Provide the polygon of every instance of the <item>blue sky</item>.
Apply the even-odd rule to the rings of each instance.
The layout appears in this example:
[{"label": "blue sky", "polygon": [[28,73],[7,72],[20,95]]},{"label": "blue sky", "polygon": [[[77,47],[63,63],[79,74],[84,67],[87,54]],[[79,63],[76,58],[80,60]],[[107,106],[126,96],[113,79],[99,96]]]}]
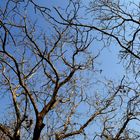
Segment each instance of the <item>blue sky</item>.
[{"label": "blue sky", "polygon": [[[96,78],[100,77],[101,79],[108,78],[106,79],[118,80],[122,78],[125,72],[124,73],[124,69],[121,62],[120,64],[119,62],[118,55],[120,47],[116,44],[113,44],[113,42],[110,46],[103,49],[100,55],[96,60],[96,64],[94,65],[100,70],[104,70],[99,74],[98,74]],[[37,1],[41,4],[44,5],[44,4],[48,6],[51,10],[53,10],[52,6],[61,7],[65,7],[67,0],[43,0],[41,1]],[[1,111],[6,109],[2,107],[6,104],[4,103],[8,103],[8,102],[7,98],[3,99],[4,100],[0,100],[1,102],[0,110],[1,114],[3,111]],[[102,48],[103,46],[104,45],[100,42],[94,42],[93,45],[94,47],[96,44],[96,47],[95,51],[96,51]],[[39,22],[42,24],[38,25],[41,27],[45,27],[46,25],[46,24],[43,20]],[[32,17],[32,14],[30,14],[31,18],[35,18],[37,17]],[[83,106],[81,106],[81,111],[82,109],[84,110]],[[27,9],[29,10],[29,12],[32,12],[31,9]],[[84,3],[88,3],[88,1],[84,1]],[[81,15],[84,13],[80,13]],[[90,50],[93,51],[94,53],[94,50]],[[24,12],[28,12],[28,11],[26,11]],[[54,16],[56,16],[55,13]],[[101,88],[99,87],[98,87],[96,88]],[[97,35],[98,37],[98,32]],[[48,31],[49,33],[49,30]]]},{"label": "blue sky", "polygon": [[[99,57],[98,59],[97,57],[96,64],[97,62],[97,67],[99,67],[99,71],[101,69],[103,70],[100,76],[103,78],[105,77],[109,79],[112,78],[110,79],[115,79],[116,77],[116,75],[121,78],[123,75],[123,70],[122,65],[117,62],[119,62],[118,59],[118,52],[119,50],[117,46],[113,46],[113,45],[107,48],[104,48]],[[52,1],[48,0],[41,0],[43,1],[38,1],[40,5],[45,5],[51,9],[53,12],[53,7],[57,7],[57,8],[61,7],[65,7],[67,2],[67,0],[50,0]],[[29,9],[30,17],[30,18],[35,19],[37,18],[31,15],[33,14],[30,13],[34,12],[34,10],[33,12],[30,8],[26,11],[23,10],[23,12],[28,13],[28,11]],[[97,43],[96,44],[96,48],[97,50],[101,49],[103,44],[99,42]],[[38,26],[42,27],[44,27],[46,26],[46,22],[41,21],[38,23],[42,23]],[[3,97],[3,102],[1,99],[1,104],[3,104],[4,105],[7,101],[8,103],[7,97],[5,100]],[[84,4],[87,4],[88,2],[89,1],[84,1]],[[5,111],[5,107],[4,109],[2,105],[0,108],[1,111],[2,109],[2,107]],[[1,5],[4,4],[0,2]],[[83,13],[81,12],[80,14],[82,15]],[[52,16],[56,16],[55,14]],[[93,46],[95,45],[93,42]],[[49,30],[48,31],[49,33]]]}]

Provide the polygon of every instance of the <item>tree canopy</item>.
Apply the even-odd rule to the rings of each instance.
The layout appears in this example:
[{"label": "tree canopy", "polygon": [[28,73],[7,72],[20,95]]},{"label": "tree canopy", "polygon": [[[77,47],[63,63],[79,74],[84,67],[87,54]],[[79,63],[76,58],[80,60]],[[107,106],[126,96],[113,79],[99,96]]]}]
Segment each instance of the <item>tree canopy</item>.
[{"label": "tree canopy", "polygon": [[[140,6],[138,1],[112,0],[89,0],[85,2],[81,0],[66,0],[59,2],[44,0],[40,1],[28,0],[1,0],[0,4],[0,105],[0,137],[4,140],[23,140],[27,139],[38,140],[68,140],[72,139],[77,140],[81,139],[86,140],[134,140],[140,139],[139,129],[140,121],[140,97],[139,80],[140,72],[139,68],[140,56],[139,42],[140,38],[139,34],[140,28]],[[104,49],[114,48],[113,50],[118,57],[118,62],[124,67],[122,78],[116,76],[112,79],[104,74],[102,74],[104,70],[99,63],[97,58],[106,59],[101,57]],[[109,65],[109,72],[111,76],[114,71],[110,60]]]}]

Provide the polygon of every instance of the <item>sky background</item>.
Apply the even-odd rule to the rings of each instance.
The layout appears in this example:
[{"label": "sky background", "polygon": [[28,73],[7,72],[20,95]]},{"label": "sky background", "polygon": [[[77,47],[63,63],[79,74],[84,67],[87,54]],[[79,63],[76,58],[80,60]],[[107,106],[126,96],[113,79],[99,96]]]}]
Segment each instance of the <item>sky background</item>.
[{"label": "sky background", "polygon": [[[115,80],[117,81],[121,79],[125,73],[122,62],[120,64],[120,61],[118,55],[120,49],[118,45],[114,43],[113,45],[113,42],[110,46],[103,49],[100,55],[96,60],[95,68],[96,66],[98,70],[102,70],[102,72],[96,76],[98,77],[96,78],[100,77],[102,79],[110,79]],[[53,10],[53,7],[65,7],[67,2],[67,0],[42,0],[37,2],[41,3],[40,4],[44,5],[44,4],[52,10]],[[0,109],[0,113],[3,114],[3,112],[7,109],[3,106],[7,103],[8,103],[7,97],[5,98],[2,97],[0,100],[0,105],[1,103]],[[102,48],[103,46],[104,45],[100,42],[94,42],[93,45],[94,47],[96,44],[96,48],[97,50]],[[46,25],[46,23],[42,21],[40,21],[40,27],[45,27]],[[35,12],[30,9],[28,9],[30,13],[31,18],[34,19],[37,17],[32,17],[32,15],[31,13],[33,12]],[[83,2],[86,4],[88,4],[88,0],[87,0]],[[1,8],[3,4],[0,0],[0,2]],[[83,108],[84,106],[85,105],[81,106],[81,112]],[[54,16],[57,16],[56,13],[54,13]],[[82,15],[83,13],[81,12],[80,14]],[[25,11],[25,13],[28,12],[28,11]],[[1,114],[0,117],[3,117]],[[98,37],[98,32],[97,35]],[[96,87],[99,88],[101,87]],[[91,51],[93,51],[92,49]],[[48,31],[49,33],[49,30]]]},{"label": "sky background", "polygon": [[[112,45],[108,47],[103,49],[100,55],[96,60],[95,68],[96,66],[98,70],[102,70],[101,74],[97,76],[101,76],[104,80],[104,78],[111,79],[116,79],[117,76],[117,80],[123,77],[124,73],[124,68],[123,70],[122,64],[119,63],[118,55],[119,49],[119,47],[113,44]],[[66,7],[68,1],[66,0],[47,0],[42,0],[37,2],[41,5],[45,5],[51,9],[53,12],[53,7]],[[6,103],[10,102],[8,101],[6,96],[2,96],[0,101],[1,101],[0,111],[2,115],[4,111],[5,111],[7,107],[4,107]],[[31,15],[35,12],[33,10],[29,8],[28,11],[24,11],[24,9],[22,10],[26,13],[30,13],[30,18],[35,19],[37,18]],[[103,44],[99,42],[94,42],[93,45],[94,47],[96,44],[96,48],[97,50],[102,48]],[[40,21],[41,24],[40,25],[41,28],[46,26],[46,22]],[[0,1],[0,6],[3,7],[3,1]],[[88,5],[88,0],[87,0],[83,2],[85,3],[84,4]],[[55,12],[53,16],[57,16]],[[82,11],[80,14],[83,15]],[[0,116],[1,117],[3,117],[3,115]],[[98,37],[98,32],[97,35]],[[92,49],[91,51],[93,51]],[[49,30],[48,31],[49,33]]]}]

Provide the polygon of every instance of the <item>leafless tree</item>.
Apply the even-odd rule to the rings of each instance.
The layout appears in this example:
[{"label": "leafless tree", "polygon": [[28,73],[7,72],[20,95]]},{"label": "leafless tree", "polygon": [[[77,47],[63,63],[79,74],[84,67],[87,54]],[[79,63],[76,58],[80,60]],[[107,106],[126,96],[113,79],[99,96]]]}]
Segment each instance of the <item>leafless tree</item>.
[{"label": "leafless tree", "polygon": [[[0,86],[1,90],[0,97],[4,111],[3,115],[1,112],[0,132],[1,138],[13,140],[28,139],[38,140],[41,139],[57,140],[68,139],[103,139],[107,140],[140,139],[137,129],[132,127],[131,122],[135,124],[139,122],[139,105],[140,101],[139,94],[139,58],[139,6],[135,3],[130,2],[130,6],[120,1],[107,1],[103,0],[91,1],[89,5],[84,6],[80,0],[74,0],[66,1],[66,7],[57,7],[51,8],[43,3],[30,0],[14,1],[16,0],[2,0],[0,10]],[[129,72],[134,72],[134,81],[127,74],[117,81],[107,80],[99,79],[101,70],[96,69],[96,60],[100,55],[102,48],[110,45],[116,44],[121,47],[119,55],[125,66]],[[102,42],[103,47],[99,49],[96,48],[96,42]],[[81,12],[85,13],[85,17],[81,19]],[[91,15],[92,19],[88,19]],[[132,4],[134,8],[131,8]]]}]

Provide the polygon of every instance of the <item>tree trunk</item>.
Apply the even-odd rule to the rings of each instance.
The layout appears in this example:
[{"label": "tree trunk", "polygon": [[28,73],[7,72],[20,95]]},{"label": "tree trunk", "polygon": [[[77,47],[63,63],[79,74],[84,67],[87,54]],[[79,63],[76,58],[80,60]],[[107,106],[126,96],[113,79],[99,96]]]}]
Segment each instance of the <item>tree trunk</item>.
[{"label": "tree trunk", "polygon": [[16,130],[16,131],[13,136],[13,140],[20,140],[20,129]]},{"label": "tree trunk", "polygon": [[15,136],[14,140],[20,140],[20,135],[16,135],[18,136]]},{"label": "tree trunk", "polygon": [[36,122],[36,123],[33,136],[33,140],[39,140],[40,138],[41,132],[45,125],[43,122],[43,119],[42,118],[38,118]]}]

